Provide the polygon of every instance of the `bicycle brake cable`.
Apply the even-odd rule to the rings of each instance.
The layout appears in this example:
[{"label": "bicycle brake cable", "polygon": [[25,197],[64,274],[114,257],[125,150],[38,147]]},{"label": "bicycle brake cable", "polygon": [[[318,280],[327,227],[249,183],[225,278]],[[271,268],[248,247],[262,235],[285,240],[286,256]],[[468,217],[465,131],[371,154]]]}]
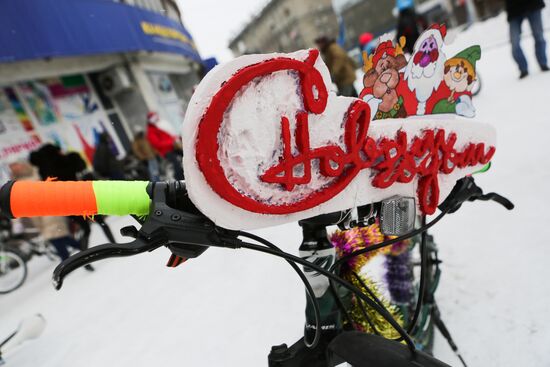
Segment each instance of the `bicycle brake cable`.
[{"label": "bicycle brake cable", "polygon": [[333,280],[346,288],[366,303],[382,316],[403,338],[412,354],[416,353],[416,348],[414,343],[411,338],[396,320],[389,313],[386,309],[381,307],[369,297],[363,293],[360,289],[338,276],[328,270],[325,269],[299,257],[288,253],[241,241],[240,246],[239,247],[266,253],[292,261],[313,269],[331,280]]},{"label": "bicycle brake cable", "polygon": [[[318,344],[320,340],[321,336],[321,322],[320,307],[316,297],[309,281],[304,274],[295,263],[290,260],[286,259],[287,263],[292,267],[301,279],[304,284],[306,288],[307,294],[310,298],[313,304],[314,311],[315,317],[315,327],[316,327],[313,341],[309,342],[304,335],[304,344],[309,348],[315,348]],[[254,240],[274,250],[278,251],[283,252],[282,250],[272,243],[266,240],[259,236],[249,233],[240,231],[237,235],[244,237]]]}]

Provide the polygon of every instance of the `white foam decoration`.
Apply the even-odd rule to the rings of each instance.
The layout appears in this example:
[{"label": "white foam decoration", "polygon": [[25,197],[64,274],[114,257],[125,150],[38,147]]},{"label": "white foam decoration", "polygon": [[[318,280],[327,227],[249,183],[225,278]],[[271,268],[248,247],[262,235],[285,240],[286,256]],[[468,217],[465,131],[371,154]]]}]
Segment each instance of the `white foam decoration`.
[{"label": "white foam decoration", "polygon": [[[280,71],[257,79],[242,88],[227,110],[218,137],[220,144],[218,155],[226,176],[233,187],[253,198],[268,203],[290,203],[321,189],[336,178],[320,176],[318,169],[313,168],[311,183],[304,185],[298,185],[291,191],[285,190],[281,185],[262,182],[258,177],[278,162],[282,152],[281,131],[281,117],[286,116],[290,121],[294,151],[294,129],[296,125],[295,114],[303,108],[298,75],[287,71]],[[309,51],[304,50],[289,54],[246,55],[216,67],[202,80],[191,99],[184,121],[183,131],[184,147],[184,167],[189,197],[201,211],[218,225],[230,229],[252,229],[272,226],[379,201],[397,195],[417,197],[418,175],[410,184],[395,183],[385,190],[372,187],[372,178],[375,173],[372,169],[363,169],[344,190],[329,200],[313,208],[290,214],[275,215],[250,212],[225,200],[216,193],[207,182],[196,160],[196,147],[199,123],[212,99],[222,84],[243,67],[277,57],[285,57],[304,61]],[[385,137],[394,139],[399,130],[406,132],[410,143],[415,136],[421,136],[424,129],[445,129],[447,137],[453,131],[457,136],[456,148],[461,149],[468,143],[483,143],[487,146],[495,146],[496,136],[494,128],[487,124],[453,115],[431,115],[408,118],[371,121],[368,136],[377,139]],[[312,149],[330,144],[337,144],[345,150],[343,139],[343,120],[348,107],[357,99],[337,96],[329,91],[327,107],[321,115],[309,114],[309,132]],[[462,169],[457,168],[449,175],[439,174],[440,202],[446,197],[458,179],[480,169],[483,164]],[[319,56],[314,67],[320,72],[327,87],[331,86],[330,74]]]}]

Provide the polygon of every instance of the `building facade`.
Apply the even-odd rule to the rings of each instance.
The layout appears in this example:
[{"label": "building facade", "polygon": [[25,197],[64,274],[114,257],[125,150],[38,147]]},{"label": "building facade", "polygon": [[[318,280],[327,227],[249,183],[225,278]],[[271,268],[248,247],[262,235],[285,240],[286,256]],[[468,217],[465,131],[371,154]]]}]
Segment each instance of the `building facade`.
[{"label": "building facade", "polygon": [[247,24],[241,32],[232,39],[229,46],[235,56],[253,53],[288,52],[315,46],[314,39],[321,35],[335,36],[338,31],[337,19],[332,7],[331,0],[304,0],[300,1],[286,0],[272,0]]},{"label": "building facade", "polygon": [[[358,46],[358,36],[364,32],[370,32],[376,36],[395,30],[397,22],[397,9],[395,9],[395,1],[387,0],[357,0],[349,2],[349,6],[344,6],[342,10],[342,18],[345,25],[345,46],[348,50]],[[503,10],[504,2],[500,0],[415,0],[415,6],[416,12],[427,26],[436,23],[445,23],[450,28],[458,26],[468,22],[468,1],[470,3],[477,19],[484,19],[494,16]]]},{"label": "building facade", "polygon": [[134,133],[145,126],[147,111],[157,111],[162,118],[170,122],[177,133],[181,127],[184,113],[194,87],[199,81],[201,61],[191,36],[182,23],[180,11],[174,0],[5,0],[0,15],[0,135],[0,171],[6,171],[6,166],[12,161],[26,158],[29,152],[48,142],[58,145],[65,151],[78,151],[90,164],[99,133],[107,132],[111,136],[119,156],[123,157],[130,148]]},{"label": "building facade", "polygon": [[[235,56],[252,53],[289,52],[315,46],[314,39],[322,34],[336,39],[339,35],[339,24],[331,0],[305,0],[300,2],[289,0],[271,0],[230,42],[229,47]],[[343,33],[345,49],[358,52],[358,36],[367,31],[377,36],[395,30],[397,19],[396,1],[390,0],[349,0],[339,2],[338,10],[345,29]],[[426,24],[445,23],[451,28],[468,22],[468,1],[476,11],[477,19],[484,19],[495,15],[503,9],[503,2],[499,0],[415,0],[416,11]]]},{"label": "building facade", "polygon": [[[345,47],[350,50],[358,46],[358,39],[361,34],[365,32],[369,32],[376,36],[395,30],[397,22],[397,11],[395,8],[395,1],[363,0],[359,0],[344,8],[341,15],[345,25]],[[427,23],[442,22],[449,23],[449,16],[451,8],[450,0],[415,0],[417,12],[427,16]]]}]

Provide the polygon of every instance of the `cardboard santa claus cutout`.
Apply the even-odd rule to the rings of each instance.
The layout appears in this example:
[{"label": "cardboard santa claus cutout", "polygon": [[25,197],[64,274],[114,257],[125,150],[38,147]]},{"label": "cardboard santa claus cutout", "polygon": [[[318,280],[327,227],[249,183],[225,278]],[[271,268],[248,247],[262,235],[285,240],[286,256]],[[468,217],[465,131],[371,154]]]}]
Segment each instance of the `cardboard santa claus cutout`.
[{"label": "cardboard santa claus cutout", "polygon": [[408,89],[413,92],[418,103],[416,107],[416,115],[422,115],[426,114],[426,105],[429,98],[436,93],[443,79],[443,70],[446,57],[443,51],[444,39],[446,35],[446,26],[434,25],[419,37],[413,48],[414,52],[408,63],[404,73],[404,79],[407,83]]},{"label": "cardboard santa claus cutout", "polygon": [[[385,52],[378,55],[374,64],[371,57],[369,67],[376,69],[377,92],[370,93],[381,102],[376,105],[362,99],[337,96],[331,88],[330,74],[316,49],[286,54],[246,55],[216,67],[203,79],[191,99],[184,122],[183,132],[185,152],[184,161],[187,188],[190,198],[201,211],[220,226],[232,229],[253,229],[285,223],[375,202],[397,195],[415,198],[420,212],[432,215],[458,179],[480,169],[490,161],[495,152],[495,131],[491,126],[478,121],[466,120],[454,114],[406,117],[391,112],[397,98],[401,105],[416,104],[416,111],[427,113],[430,97],[426,98],[427,90],[438,90],[432,78],[438,73],[440,84],[443,79],[444,61],[435,31],[430,43],[418,48],[422,54],[414,65],[403,57],[400,44],[385,43]],[[409,78],[415,77],[407,94],[399,94],[398,89],[408,87],[409,79],[405,77],[406,68],[387,73],[392,64],[387,55],[400,58],[403,67],[410,67]],[[373,118],[380,107],[386,112],[385,119]],[[385,98],[380,91],[391,94],[391,99]],[[441,98],[449,100],[450,92]]]}]

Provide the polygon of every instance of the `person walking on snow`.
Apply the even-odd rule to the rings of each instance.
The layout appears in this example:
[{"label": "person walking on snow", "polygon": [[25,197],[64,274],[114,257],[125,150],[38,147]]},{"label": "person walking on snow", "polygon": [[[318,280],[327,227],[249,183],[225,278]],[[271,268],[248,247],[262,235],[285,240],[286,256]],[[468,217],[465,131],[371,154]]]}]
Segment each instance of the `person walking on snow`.
[{"label": "person walking on snow", "polygon": [[421,33],[428,27],[423,17],[420,16],[416,13],[414,0],[396,0],[396,7],[398,14],[395,39],[398,40],[403,36],[406,41],[403,49],[407,54],[412,54],[414,46]]},{"label": "person walking on snow", "polygon": [[158,152],[160,156],[167,159],[173,167],[175,179],[178,180],[184,180],[184,175],[182,166],[177,156],[176,149],[181,149],[181,146],[176,138],[172,134],[161,128],[160,119],[156,112],[151,111],[147,115],[147,128],[146,132],[147,138],[152,147]]},{"label": "person walking on snow", "polygon": [[152,181],[160,181],[159,165],[156,153],[151,145],[147,139],[146,139],[144,131],[138,131],[132,144],[132,149],[135,156],[142,162],[146,164],[148,168],[149,178]]},{"label": "person walking on snow", "polygon": [[542,71],[549,71],[546,53],[546,42],[543,35],[544,31],[542,23],[542,9],[545,7],[544,0],[506,0],[506,10],[508,15],[508,19],[510,32],[510,40],[512,48],[512,55],[520,70],[520,79],[525,78],[528,74],[528,67],[526,59],[520,45],[521,35],[521,27],[524,19],[528,19],[535,43],[535,51],[537,60]]},{"label": "person walking on snow", "polygon": [[348,55],[345,50],[334,41],[326,36],[320,36],[315,41],[329,70],[332,79],[338,88],[338,94],[342,96],[358,97],[358,95],[353,84],[356,78],[355,71],[356,67],[352,59]]}]

